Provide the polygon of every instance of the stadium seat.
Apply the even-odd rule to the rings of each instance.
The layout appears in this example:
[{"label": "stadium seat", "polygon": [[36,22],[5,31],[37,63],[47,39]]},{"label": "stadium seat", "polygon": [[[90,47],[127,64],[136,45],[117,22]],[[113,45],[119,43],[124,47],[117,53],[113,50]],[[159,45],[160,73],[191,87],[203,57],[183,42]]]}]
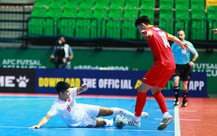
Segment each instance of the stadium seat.
[{"label": "stadium seat", "polygon": [[121,38],[124,39],[136,39],[137,37],[137,30],[134,24],[135,24],[135,19],[132,19],[128,18],[127,20],[126,18],[122,24],[122,29]]},{"label": "stadium seat", "polygon": [[59,34],[66,36],[72,37],[76,35],[74,33],[75,29],[75,22],[76,22],[75,18],[77,17],[77,13],[73,13],[73,12],[66,10],[68,11],[64,11],[61,16],[61,19],[58,20],[58,24]]},{"label": "stadium seat", "polygon": [[174,25],[173,27],[174,23],[173,21],[174,19],[173,12],[172,10],[168,10],[160,9],[159,18],[159,25],[158,23],[159,28],[160,28],[166,31],[171,34],[174,34]]},{"label": "stadium seat", "polygon": [[107,37],[114,38],[120,38],[121,34],[120,36],[121,32],[121,27],[123,15],[123,11],[122,6],[121,8],[118,4],[117,7],[115,6],[111,8],[110,9],[110,10],[108,14],[108,19],[104,22],[106,23],[104,23],[106,27],[105,34],[103,34]]},{"label": "stadium seat", "polygon": [[91,28],[91,24],[90,26],[91,22],[91,18],[88,18],[84,19],[86,18],[82,19],[81,18],[76,21],[76,24],[75,29],[76,27],[75,33],[75,37],[78,38],[88,38],[92,37],[90,36]]},{"label": "stadium seat", "polygon": [[159,19],[174,19],[174,15],[173,10],[169,10],[161,9],[160,8]]},{"label": "stadium seat", "polygon": [[174,1],[172,0],[160,0],[159,5],[160,11],[161,9],[168,10],[172,10],[174,6]]},{"label": "stadium seat", "polygon": [[209,39],[212,40],[217,40],[217,35],[213,34],[214,33],[210,30],[213,28],[217,28],[217,23],[216,18],[217,20],[217,13],[216,15],[217,10],[217,6],[208,6],[207,9],[207,17],[209,24]]},{"label": "stadium seat", "polygon": [[209,6],[207,7],[207,11],[208,15],[207,13],[208,16],[207,16],[209,20],[216,20],[217,18],[217,6]]},{"label": "stadium seat", "polygon": [[77,13],[79,9],[79,5],[73,4],[72,4],[68,2],[69,3],[66,3],[63,7],[63,11],[71,12],[76,13]]},{"label": "stadium seat", "polygon": [[49,36],[56,35],[57,33],[57,20],[61,17],[62,13],[62,9],[60,8],[53,8],[49,9],[49,10],[45,16],[46,17],[46,21],[44,23],[44,34]]},{"label": "stadium seat", "polygon": [[106,27],[106,29],[105,34],[106,32],[105,36],[111,38],[115,38],[120,39],[121,37],[121,27],[122,23],[120,22],[123,22],[117,19],[113,19],[115,20],[111,19],[107,22]]},{"label": "stadium seat", "polygon": [[105,27],[106,26],[102,25],[102,20],[108,17],[108,5],[103,5],[96,3],[98,4],[95,4],[93,12],[93,16],[91,17],[96,18],[96,21],[92,21],[91,26],[92,26],[91,29],[91,38],[98,38],[100,36],[104,36],[102,35],[105,31]]},{"label": "stadium seat", "polygon": [[125,0],[125,5],[128,6],[137,7],[137,9],[140,5],[140,0]]},{"label": "stadium seat", "polygon": [[190,23],[189,23],[191,27],[190,31],[190,35],[192,40],[205,40],[207,35],[207,29],[206,29],[208,25],[206,18],[205,12],[200,10],[198,11],[196,11],[192,12],[191,17]]},{"label": "stadium seat", "polygon": [[40,6],[44,7],[42,6],[48,6],[49,5],[51,0],[36,0],[35,4],[34,2],[34,7],[42,7]]},{"label": "stadium seat", "polygon": [[122,18],[123,16],[123,11],[124,7],[120,5],[110,5],[109,10],[108,17],[111,18]]},{"label": "stadium seat", "polygon": [[40,18],[40,20],[34,19],[30,19],[28,23],[28,35],[43,35],[43,22]]},{"label": "stadium seat", "polygon": [[68,0],[67,4],[68,3],[70,3],[72,5],[79,5],[81,2],[81,0]]},{"label": "stadium seat", "polygon": [[93,9],[92,11],[93,5],[80,4],[79,6],[78,17],[83,18],[91,18],[92,16]]},{"label": "stadium seat", "polygon": [[91,5],[89,6],[93,7],[95,3],[95,0],[80,0],[80,5]]},{"label": "stadium seat", "polygon": [[36,7],[38,6],[34,7],[33,11],[32,11],[30,16],[33,17],[41,17],[45,16],[48,10],[48,7]]},{"label": "stadium seat", "polygon": [[75,20],[73,19],[65,19],[67,18],[60,20],[59,30],[59,34],[70,37],[74,37],[76,35],[74,34],[75,28]]},{"label": "stadium seat", "polygon": [[95,0],[95,5],[101,5],[108,6],[110,4],[110,0]]},{"label": "stadium seat", "polygon": [[125,0],[110,0],[110,4],[113,5],[113,4],[123,6],[125,4]]},{"label": "stadium seat", "polygon": [[205,7],[205,0],[190,0],[190,6],[192,9],[192,6],[196,5],[200,5],[204,7]]},{"label": "stadium seat", "polygon": [[42,35],[43,33],[43,24],[45,19],[42,17],[45,17],[46,13],[47,13],[48,9],[42,6],[43,7],[34,7],[33,11],[31,12],[30,19],[28,23],[28,34],[33,35]]},{"label": "stadium seat", "polygon": [[206,20],[192,20],[191,25],[191,40],[206,40],[207,34],[206,30],[207,26],[207,24]]},{"label": "stadium seat", "polygon": [[86,8],[83,4],[82,7],[80,4],[80,8],[79,11],[77,15],[77,18],[80,18],[76,21],[76,25],[75,28],[76,26],[75,34],[76,38],[90,38],[90,29],[91,19],[93,15],[92,10],[92,6],[90,5],[87,7]]},{"label": "stadium seat", "polygon": [[51,3],[47,6],[50,8],[62,8],[65,4],[66,3],[68,2],[65,0],[61,0],[55,1],[57,0],[51,0]]},{"label": "stadium seat", "polygon": [[141,5],[139,15],[140,16],[146,15],[147,16],[152,20],[151,23],[153,24],[155,16],[155,11],[151,6],[150,9],[145,6],[147,5]]},{"label": "stadium seat", "polygon": [[200,4],[195,4],[191,5],[191,10],[193,11],[198,10],[205,11],[205,9],[204,5],[199,3]]},{"label": "stadium seat", "polygon": [[137,35],[137,30],[134,25],[135,21],[135,20],[138,16],[139,11],[138,8],[132,9],[128,9],[128,11],[126,7],[124,14],[123,15],[124,20],[122,24],[122,33],[121,38],[124,39],[136,39]]},{"label": "stadium seat", "polygon": [[179,29],[183,29],[184,30],[186,35],[186,39],[188,39],[188,31],[189,27],[188,27],[189,25],[190,15],[188,10],[176,10],[175,15],[175,20],[176,18],[175,23],[175,34]]},{"label": "stadium seat", "polygon": [[175,9],[178,10],[189,10],[189,1],[177,0],[175,0]]},{"label": "stadium seat", "polygon": [[155,6],[155,0],[141,0],[140,8],[141,7],[145,8],[143,9],[146,10],[150,10],[148,9],[154,10]]}]

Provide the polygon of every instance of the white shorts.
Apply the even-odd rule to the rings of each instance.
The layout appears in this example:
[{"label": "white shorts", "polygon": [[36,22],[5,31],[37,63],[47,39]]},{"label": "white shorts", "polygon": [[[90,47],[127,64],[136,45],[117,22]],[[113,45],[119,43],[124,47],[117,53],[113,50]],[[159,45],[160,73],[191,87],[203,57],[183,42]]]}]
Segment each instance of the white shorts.
[{"label": "white shorts", "polygon": [[100,106],[85,104],[83,104],[84,110],[85,110],[87,114],[86,118],[87,116],[85,123],[84,122],[84,127],[95,127],[97,122],[96,123],[96,119],[95,119],[98,115],[99,114]]}]

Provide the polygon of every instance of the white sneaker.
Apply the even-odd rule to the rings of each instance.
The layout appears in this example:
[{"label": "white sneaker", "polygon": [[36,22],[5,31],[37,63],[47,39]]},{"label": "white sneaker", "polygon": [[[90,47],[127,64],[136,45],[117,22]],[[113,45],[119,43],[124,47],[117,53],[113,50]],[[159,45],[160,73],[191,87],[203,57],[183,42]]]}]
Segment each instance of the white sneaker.
[{"label": "white sneaker", "polygon": [[113,119],[107,120],[109,119],[105,119],[106,123],[105,127],[106,126],[109,127],[113,125]]},{"label": "white sneaker", "polygon": [[158,127],[158,130],[162,130],[166,128],[170,122],[171,123],[173,121],[173,117],[170,115],[166,116],[168,117],[163,118],[161,122]]},{"label": "white sneaker", "polygon": [[128,119],[121,121],[125,124],[129,124],[127,125],[132,126],[139,128],[141,126],[141,122],[137,122],[133,120],[133,118],[129,119]]},{"label": "white sneaker", "polygon": [[142,112],[141,117],[143,118],[147,118],[148,117],[148,113],[146,112]]}]

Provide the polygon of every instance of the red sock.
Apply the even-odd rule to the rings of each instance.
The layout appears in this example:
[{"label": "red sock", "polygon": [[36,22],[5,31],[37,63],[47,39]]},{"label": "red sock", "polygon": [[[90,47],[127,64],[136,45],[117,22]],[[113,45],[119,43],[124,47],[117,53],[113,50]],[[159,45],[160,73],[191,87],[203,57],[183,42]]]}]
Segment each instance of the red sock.
[{"label": "red sock", "polygon": [[138,92],[137,95],[136,103],[135,108],[135,116],[140,117],[143,109],[146,103],[146,93]]},{"label": "red sock", "polygon": [[159,92],[155,94],[154,93],[154,97],[158,104],[163,114],[164,113],[168,111],[168,110],[165,99],[161,92]]}]

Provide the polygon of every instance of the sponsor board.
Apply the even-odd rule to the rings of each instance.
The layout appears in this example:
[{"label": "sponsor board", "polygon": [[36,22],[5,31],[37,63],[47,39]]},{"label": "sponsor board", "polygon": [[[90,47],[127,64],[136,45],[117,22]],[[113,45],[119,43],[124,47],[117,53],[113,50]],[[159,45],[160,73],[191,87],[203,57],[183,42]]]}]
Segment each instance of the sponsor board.
[{"label": "sponsor board", "polygon": [[[73,87],[79,86],[83,83],[87,83],[89,87],[88,91],[84,94],[89,94],[112,95],[129,95],[136,96],[138,87],[139,87],[142,78],[146,71],[125,71],[93,70],[74,70],[54,69],[36,69],[36,93],[56,93],[55,88],[56,83],[60,81],[65,81],[69,83]],[[193,72],[192,77],[189,83],[189,96],[194,97],[207,97],[206,84],[206,72]],[[166,96],[174,96],[173,91],[173,82],[171,78],[163,90],[163,94]],[[150,91],[149,91],[148,95],[152,95]]]},{"label": "sponsor board", "polygon": [[35,70],[27,69],[0,69],[0,92],[34,92],[35,90]]}]

